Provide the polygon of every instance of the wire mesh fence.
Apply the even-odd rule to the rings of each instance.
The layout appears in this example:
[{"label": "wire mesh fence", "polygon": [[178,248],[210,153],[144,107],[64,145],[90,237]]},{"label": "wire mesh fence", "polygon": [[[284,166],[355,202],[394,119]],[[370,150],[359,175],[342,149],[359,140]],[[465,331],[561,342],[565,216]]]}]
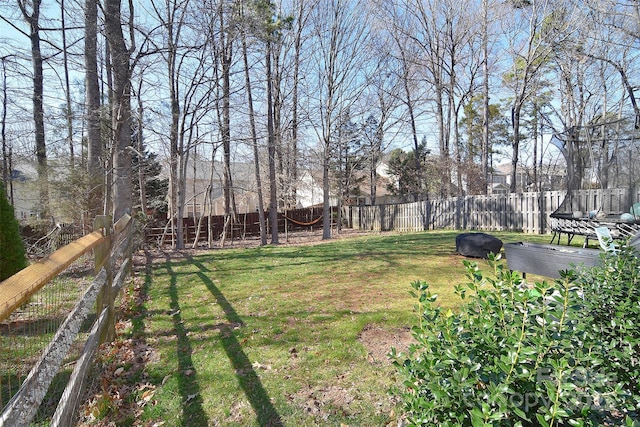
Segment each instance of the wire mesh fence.
[{"label": "wire mesh fence", "polygon": [[[89,253],[76,260],[61,273],[33,295],[7,318],[0,323],[0,408],[4,408],[14,396],[51,341],[60,326],[95,277],[93,256]],[[88,331],[95,316],[91,316],[84,324],[74,342],[69,353],[62,362],[62,368],[53,381],[31,425],[48,425],[48,421],[55,410],[73,367],[75,361],[81,352]]]},{"label": "wire mesh fence", "polygon": [[114,334],[113,314],[117,295],[130,274],[134,223],[130,215],[124,215],[114,224],[108,216],[95,217],[94,231],[58,249],[50,255],[37,261],[0,283],[0,403],[2,407],[0,414],[0,426],[24,427],[31,426],[67,426],[73,424],[82,389],[90,371],[94,354],[99,344],[112,338]]}]

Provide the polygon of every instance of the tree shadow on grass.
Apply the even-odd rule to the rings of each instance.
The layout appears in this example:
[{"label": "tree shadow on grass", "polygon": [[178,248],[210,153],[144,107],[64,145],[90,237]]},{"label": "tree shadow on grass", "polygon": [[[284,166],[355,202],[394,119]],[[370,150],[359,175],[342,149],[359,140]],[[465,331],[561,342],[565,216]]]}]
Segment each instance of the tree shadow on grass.
[{"label": "tree shadow on grass", "polygon": [[196,371],[192,359],[193,349],[187,334],[188,332],[183,323],[178,295],[177,276],[171,267],[171,259],[167,254],[165,266],[171,278],[168,292],[170,299],[170,307],[173,314],[172,317],[175,335],[177,338],[177,351],[179,372],[178,377],[178,386],[182,397],[183,413],[182,425],[186,427],[191,426],[204,426],[208,425],[207,417],[202,406],[202,399]]},{"label": "tree shadow on grass", "polygon": [[187,255],[188,260],[201,271],[196,273],[214,296],[227,317],[228,325],[220,328],[222,342],[226,353],[232,363],[239,382],[256,415],[258,424],[265,427],[274,427],[283,426],[282,420],[253,368],[252,363],[244,352],[233,331],[234,326],[243,326],[243,322],[233,307],[207,274],[209,270],[201,263],[195,260],[191,256]]}]

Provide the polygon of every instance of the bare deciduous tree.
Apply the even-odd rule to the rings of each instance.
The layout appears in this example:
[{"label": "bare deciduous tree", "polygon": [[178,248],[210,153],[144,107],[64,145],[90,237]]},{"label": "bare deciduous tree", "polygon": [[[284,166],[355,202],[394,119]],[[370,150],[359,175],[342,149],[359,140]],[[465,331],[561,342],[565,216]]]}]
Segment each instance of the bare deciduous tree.
[{"label": "bare deciduous tree", "polygon": [[[133,202],[132,193],[132,178],[131,152],[129,148],[131,144],[131,74],[130,49],[127,45],[122,28],[123,24],[120,0],[105,0],[104,9],[106,34],[110,49],[113,77],[111,116],[113,156],[113,217],[115,221],[125,214],[131,212]],[[131,19],[134,15],[133,11],[129,11]]]},{"label": "bare deciduous tree", "polygon": [[322,170],[323,204],[323,239],[331,238],[330,195],[330,163],[332,151],[336,140],[335,134],[341,115],[351,107],[361,95],[366,79],[364,61],[366,57],[365,43],[369,30],[368,22],[359,12],[361,5],[358,1],[336,0],[338,1],[324,0],[318,2],[312,14],[311,24],[313,28],[312,83],[313,98],[310,102],[312,111],[308,111],[312,119],[320,144]]},{"label": "bare deciduous tree", "polygon": [[104,170],[101,158],[103,154],[103,143],[101,135],[100,114],[101,103],[98,73],[97,45],[98,27],[98,7],[97,0],[85,0],[85,28],[84,49],[85,71],[85,114],[87,149],[87,175],[88,212],[91,219],[100,213],[104,181]]},{"label": "bare deciduous tree", "polygon": [[245,71],[245,82],[246,86],[249,117],[252,146],[254,158],[254,165],[258,203],[258,211],[260,231],[261,241],[261,245],[267,245],[267,234],[262,187],[262,181],[260,169],[260,161],[258,139],[255,120],[255,116],[253,94],[251,83],[246,36],[246,34],[243,30],[242,37],[242,45],[243,59]]},{"label": "bare deciduous tree", "polygon": [[43,95],[44,91],[43,60],[41,48],[40,21],[40,14],[41,0],[36,0],[29,2],[22,0],[18,0],[18,4],[22,13],[23,17],[29,26],[29,36],[31,47],[31,56],[33,68],[33,94],[32,98],[33,104],[33,115],[35,135],[35,143],[38,173],[40,200],[39,199],[41,217],[48,218],[50,214],[49,201],[49,185],[44,117]]},{"label": "bare deciduous tree", "polygon": [[522,119],[521,115],[525,105],[536,93],[540,79],[540,72],[548,63],[551,58],[555,46],[562,45],[562,39],[569,31],[569,22],[564,15],[566,9],[555,3],[547,0],[537,0],[521,7],[514,6],[514,14],[515,18],[510,21],[511,26],[507,33],[510,43],[509,50],[512,60],[512,69],[504,77],[504,82],[512,91],[511,119],[513,131],[510,192],[515,192],[517,183],[516,177],[519,164]]}]

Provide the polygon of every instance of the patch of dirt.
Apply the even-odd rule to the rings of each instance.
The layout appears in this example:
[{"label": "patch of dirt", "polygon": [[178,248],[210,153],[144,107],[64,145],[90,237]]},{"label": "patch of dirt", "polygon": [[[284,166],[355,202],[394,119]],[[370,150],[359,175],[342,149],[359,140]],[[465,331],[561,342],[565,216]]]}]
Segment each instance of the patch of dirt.
[{"label": "patch of dirt", "polygon": [[[362,410],[361,404],[363,399],[371,399],[362,395],[355,384],[345,384],[345,375],[340,375],[335,378],[334,384],[304,388],[293,395],[288,396],[290,400],[297,403],[308,416],[320,420],[327,420],[333,416],[344,418],[355,416]],[[399,402],[394,396],[381,396],[379,401],[373,402],[377,408],[377,413],[389,415],[389,421],[386,425],[387,427],[404,425],[402,417],[398,417],[395,410]]]},{"label": "patch of dirt", "polygon": [[[298,401],[306,414],[319,419],[326,420],[333,415],[348,417],[358,410],[358,391],[350,387],[345,387],[342,380],[343,376],[339,376],[334,384],[305,388],[289,398]],[[391,360],[388,356],[393,346],[397,352],[406,352],[410,344],[414,341],[409,327],[400,328],[389,331],[377,325],[367,325],[359,335],[358,339],[367,349],[369,362],[373,365],[390,365]],[[397,417],[393,408],[398,402],[393,398],[387,398],[377,403],[380,411],[389,414],[391,421],[387,426],[404,425],[404,420]]]},{"label": "patch of dirt", "polygon": [[406,327],[389,331],[375,325],[367,325],[358,337],[359,341],[364,345],[368,352],[369,363],[385,363],[391,361],[388,356],[393,346],[397,353],[406,353],[410,344],[414,341],[409,327]]},{"label": "patch of dirt", "polygon": [[[223,424],[231,424],[240,425],[248,423],[247,414],[251,412],[251,408],[248,402],[243,399],[233,403],[229,411],[229,416]],[[216,419],[213,425],[222,425]]]},{"label": "patch of dirt", "polygon": [[331,385],[327,387],[316,387],[303,390],[298,393],[298,397],[304,401],[304,410],[308,415],[324,419],[327,419],[330,415],[337,414],[343,416],[350,412],[350,404],[355,400],[350,390],[335,385]]}]

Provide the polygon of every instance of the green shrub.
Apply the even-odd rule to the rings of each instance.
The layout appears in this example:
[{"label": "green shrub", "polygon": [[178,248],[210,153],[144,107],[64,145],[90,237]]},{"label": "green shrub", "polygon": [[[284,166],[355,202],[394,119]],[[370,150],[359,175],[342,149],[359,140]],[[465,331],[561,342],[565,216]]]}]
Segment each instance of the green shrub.
[{"label": "green shrub", "polygon": [[583,289],[586,321],[592,328],[593,335],[602,342],[602,350],[607,369],[612,372],[623,385],[636,395],[640,395],[640,260],[639,255],[633,247],[623,246],[619,254],[612,256],[608,254],[603,257],[602,266],[585,271],[580,275],[579,282]]},{"label": "green shrub", "polygon": [[15,217],[13,208],[7,200],[3,184],[0,182],[0,281],[6,279],[27,266],[28,264],[25,254],[24,245],[19,232],[19,225]]},{"label": "green shrub", "polygon": [[431,293],[426,282],[413,282],[420,322],[413,328],[413,336],[417,342],[410,347],[407,355],[392,353],[394,362],[404,378],[403,387],[399,390],[409,425],[452,426],[594,426],[609,422],[618,425],[625,419],[625,410],[629,410],[626,425],[634,425],[634,398],[622,382],[618,381],[615,373],[606,370],[605,354],[592,326],[583,321],[584,301],[578,287],[574,286],[575,273],[565,271],[562,280],[525,285],[519,273],[509,271],[500,260],[492,258],[488,261],[494,275],[486,276],[474,262],[465,262],[470,282],[465,286],[456,286],[456,293],[463,299],[459,311],[443,310],[437,306],[437,296]]}]

